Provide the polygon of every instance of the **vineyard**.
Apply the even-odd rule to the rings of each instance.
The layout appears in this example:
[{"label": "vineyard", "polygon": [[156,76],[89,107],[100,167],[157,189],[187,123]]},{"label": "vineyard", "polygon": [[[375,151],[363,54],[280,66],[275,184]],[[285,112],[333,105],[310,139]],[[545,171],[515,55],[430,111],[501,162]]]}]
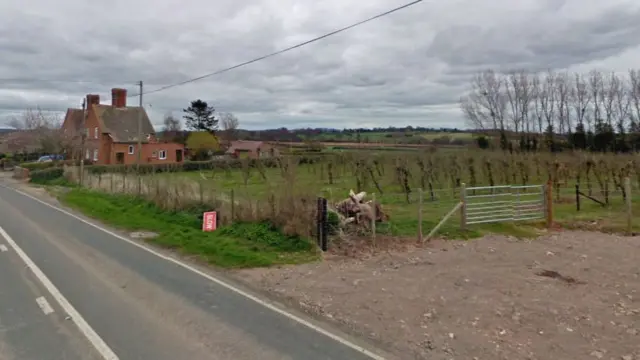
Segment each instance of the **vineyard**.
[{"label": "vineyard", "polygon": [[[327,197],[332,205],[346,197],[350,190],[366,192],[379,203],[390,217],[388,223],[380,224],[377,230],[380,235],[414,237],[418,228],[418,204],[421,203],[424,230],[432,227],[460,200],[460,186],[537,185],[552,180],[557,219],[570,224],[606,221],[597,227],[617,231],[616,222],[621,216],[626,195],[623,185],[625,177],[630,177],[634,189],[640,184],[640,160],[633,155],[594,154],[588,153],[516,153],[485,151],[468,151],[381,154],[343,153],[302,163],[293,157],[261,162],[244,161],[237,167],[224,167],[217,163],[191,171],[164,171],[138,176],[133,173],[88,173],[83,185],[109,192],[123,192],[145,196],[163,207],[176,210],[188,206],[219,209],[222,222],[270,220],[291,233],[309,236],[315,231],[315,197]],[[499,232],[527,234],[526,227],[521,224],[498,224],[477,226],[463,234],[454,221],[443,228],[442,233],[448,236],[478,236],[486,232]],[[608,206],[588,201],[579,214],[575,208],[575,184],[580,184],[580,191]],[[76,170],[66,172],[72,177]]]}]

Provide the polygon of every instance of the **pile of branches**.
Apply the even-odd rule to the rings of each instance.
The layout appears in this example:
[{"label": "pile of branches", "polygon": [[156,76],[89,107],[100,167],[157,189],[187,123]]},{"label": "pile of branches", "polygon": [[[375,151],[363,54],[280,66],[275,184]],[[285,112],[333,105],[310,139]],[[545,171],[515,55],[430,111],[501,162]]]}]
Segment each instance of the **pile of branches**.
[{"label": "pile of branches", "polygon": [[340,220],[340,227],[341,229],[345,227],[349,224],[354,224],[369,229],[373,221],[378,222],[385,222],[389,220],[389,216],[384,212],[380,203],[370,200],[365,202],[366,192],[361,192],[357,194],[351,189],[347,198],[335,204],[334,208],[328,210],[337,214]]}]

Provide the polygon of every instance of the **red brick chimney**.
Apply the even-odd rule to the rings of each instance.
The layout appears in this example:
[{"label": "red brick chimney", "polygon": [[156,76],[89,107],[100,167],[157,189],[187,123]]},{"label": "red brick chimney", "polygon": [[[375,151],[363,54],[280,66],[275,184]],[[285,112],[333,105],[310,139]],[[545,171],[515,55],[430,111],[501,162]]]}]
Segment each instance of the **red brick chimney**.
[{"label": "red brick chimney", "polygon": [[92,105],[97,105],[100,103],[100,99],[99,95],[95,94],[90,94],[86,95],[86,105],[87,109]]},{"label": "red brick chimney", "polygon": [[118,108],[122,107],[126,107],[127,90],[126,89],[118,88],[114,88],[111,90],[112,94],[112,106]]}]

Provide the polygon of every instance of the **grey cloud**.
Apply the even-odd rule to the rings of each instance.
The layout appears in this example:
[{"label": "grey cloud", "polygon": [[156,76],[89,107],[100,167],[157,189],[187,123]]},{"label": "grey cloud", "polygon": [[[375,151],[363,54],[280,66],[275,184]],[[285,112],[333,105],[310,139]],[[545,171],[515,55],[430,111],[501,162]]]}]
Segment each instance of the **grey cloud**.
[{"label": "grey cloud", "polygon": [[602,13],[591,19],[570,21],[547,14],[547,18],[535,16],[511,23],[507,26],[493,26],[488,29],[483,29],[479,26],[465,26],[455,27],[441,31],[435,38],[430,49],[431,54],[452,66],[452,72],[459,66],[465,66],[475,70],[481,66],[507,70],[520,67],[535,70],[550,68],[565,68],[575,64],[614,56],[629,48],[640,44],[640,11],[631,11],[627,8],[619,7]]},{"label": "grey cloud", "polygon": [[[220,111],[234,112],[245,127],[308,126],[416,125],[435,126],[465,125],[456,103],[474,73],[489,68],[563,68],[614,56],[640,42],[640,24],[635,19],[640,18],[635,1],[614,0],[606,5],[596,0],[536,0],[479,2],[474,0],[453,0],[442,2],[427,2],[305,47],[200,81],[145,96],[143,100],[155,124],[161,124],[163,114],[171,110],[178,116],[191,100],[199,98],[209,102]],[[110,101],[110,87],[125,87],[133,94],[137,93],[135,82],[143,79],[147,91],[195,77],[269,53],[402,4],[403,0],[339,1],[266,0],[218,1],[214,6],[203,0],[195,0],[185,3],[174,0],[115,0],[104,3],[89,3],[78,0],[32,0],[28,9],[18,0],[4,0],[0,6],[0,54],[0,78],[60,79],[68,81],[0,81],[0,126],[8,115],[29,107],[60,109],[79,105],[86,93],[99,93],[104,103]],[[600,16],[593,17],[595,5]]]}]

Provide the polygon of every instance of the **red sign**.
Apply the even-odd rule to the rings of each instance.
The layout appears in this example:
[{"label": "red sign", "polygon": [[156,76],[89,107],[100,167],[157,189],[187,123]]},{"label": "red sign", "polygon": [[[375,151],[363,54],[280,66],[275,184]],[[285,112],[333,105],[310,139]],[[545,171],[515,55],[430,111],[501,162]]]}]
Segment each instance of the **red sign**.
[{"label": "red sign", "polygon": [[207,212],[203,213],[203,221],[202,230],[208,232],[216,230],[217,226],[217,216],[216,211],[210,211],[212,212]]}]

